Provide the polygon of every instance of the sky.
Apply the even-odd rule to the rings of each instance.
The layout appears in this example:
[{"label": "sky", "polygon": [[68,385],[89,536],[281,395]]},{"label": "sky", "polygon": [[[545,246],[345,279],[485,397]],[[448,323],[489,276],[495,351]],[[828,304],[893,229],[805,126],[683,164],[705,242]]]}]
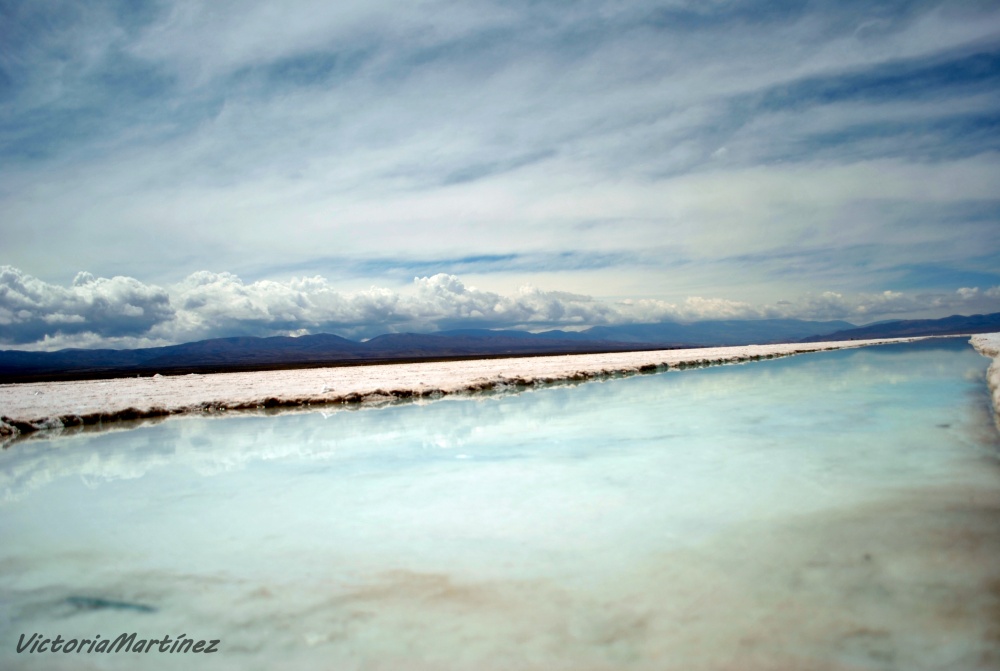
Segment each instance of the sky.
[{"label": "sky", "polygon": [[10,349],[151,346],[222,336],[334,333],[350,337],[462,327],[545,329],[676,320],[788,318],[869,322],[1000,311],[1000,4],[992,1],[670,0],[260,1],[0,0],[0,346]]}]

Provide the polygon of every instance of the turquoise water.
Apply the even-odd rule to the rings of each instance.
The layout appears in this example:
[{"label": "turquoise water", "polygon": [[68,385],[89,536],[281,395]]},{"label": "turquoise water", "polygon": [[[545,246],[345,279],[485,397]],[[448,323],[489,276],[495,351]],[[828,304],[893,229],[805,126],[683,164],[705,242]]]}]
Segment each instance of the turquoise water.
[{"label": "turquoise water", "polygon": [[[544,388],[506,395],[469,397],[348,411],[173,419],[132,429],[17,442],[0,456],[0,665],[4,668],[654,669],[990,669],[1000,667],[1000,446],[989,412],[984,377],[987,362],[962,339],[808,354],[785,359]],[[221,640],[214,654],[16,654],[20,633],[95,639],[135,631],[141,639],[179,636]]]}]

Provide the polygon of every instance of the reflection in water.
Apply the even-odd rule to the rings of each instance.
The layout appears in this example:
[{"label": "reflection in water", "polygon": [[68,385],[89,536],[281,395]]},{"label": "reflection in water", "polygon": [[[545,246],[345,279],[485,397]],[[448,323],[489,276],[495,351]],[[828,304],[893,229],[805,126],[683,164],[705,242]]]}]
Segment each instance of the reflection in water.
[{"label": "reflection in water", "polygon": [[[0,606],[3,668],[39,668],[39,660],[13,653],[18,634],[115,635],[124,630],[223,639],[211,668],[466,669],[995,668],[1000,656],[1000,469],[983,377],[987,361],[960,340],[810,354],[789,359],[541,389],[500,397],[447,398],[437,402],[328,413],[174,419],[125,432],[93,433],[16,444],[0,456]],[[45,659],[45,668],[134,668],[135,659],[124,654]],[[166,656],[143,657],[144,667],[180,668],[193,662]]]}]

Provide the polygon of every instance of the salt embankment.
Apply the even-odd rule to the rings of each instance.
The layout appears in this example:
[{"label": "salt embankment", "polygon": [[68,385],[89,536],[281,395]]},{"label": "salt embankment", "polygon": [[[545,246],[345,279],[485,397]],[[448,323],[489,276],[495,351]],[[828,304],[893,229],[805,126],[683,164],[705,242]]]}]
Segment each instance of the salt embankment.
[{"label": "salt embankment", "polygon": [[993,360],[987,372],[987,382],[991,393],[994,412],[994,418],[999,430],[1000,428],[1000,333],[973,335],[969,341],[979,353]]},{"label": "salt embankment", "polygon": [[8,384],[0,385],[0,436],[11,437],[40,430],[179,414],[353,403],[375,403],[414,398],[435,398],[445,395],[648,372],[673,368],[743,362],[811,352],[917,340],[921,338],[885,339],[630,352],[360,366],[214,374]]}]

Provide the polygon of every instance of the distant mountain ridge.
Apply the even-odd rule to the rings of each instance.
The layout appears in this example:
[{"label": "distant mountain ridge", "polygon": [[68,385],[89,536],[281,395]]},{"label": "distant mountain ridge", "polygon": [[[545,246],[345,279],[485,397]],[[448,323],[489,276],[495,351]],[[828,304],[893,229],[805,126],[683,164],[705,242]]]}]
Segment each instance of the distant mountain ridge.
[{"label": "distant mountain ridge", "polygon": [[886,338],[934,335],[954,335],[995,332],[1000,331],[1000,313],[965,315],[953,315],[945,318],[929,320],[902,320],[890,322],[881,322],[851,329],[836,331],[821,336],[817,335],[804,338],[800,342],[814,342],[822,340],[840,340]]},{"label": "distant mountain ridge", "polygon": [[935,320],[903,320],[858,327],[846,321],[812,321],[788,319],[746,320],[715,320],[684,324],[675,322],[594,327],[578,332],[556,330],[538,333],[514,330],[458,329],[428,334],[406,333],[381,335],[361,343],[331,334],[293,336],[217,338],[163,347],[122,350],[67,349],[54,352],[0,350],[0,382],[8,382],[162,374],[200,373],[443,359],[623,351],[666,348],[804,342],[1000,331],[1000,313],[986,315],[956,316]]},{"label": "distant mountain ridge", "polygon": [[764,319],[760,320],[713,320],[689,323],[667,322],[610,326],[598,326],[577,332],[555,330],[535,334],[523,331],[491,331],[484,329],[463,329],[439,332],[440,335],[502,334],[520,338],[530,337],[582,341],[600,340],[627,343],[657,344],[662,343],[678,343],[697,346],[715,346],[795,342],[809,336],[845,329],[855,328],[854,324],[844,321],[812,321],[789,319]]},{"label": "distant mountain ridge", "polygon": [[361,343],[330,334],[298,336],[238,337],[212,339],[170,346],[127,350],[95,349],[68,349],[51,352],[0,350],[0,383],[11,382],[164,374],[202,373],[422,360],[543,354],[621,351],[654,348],[633,343],[618,343],[595,340],[567,340],[498,333],[491,335],[385,334]]}]

